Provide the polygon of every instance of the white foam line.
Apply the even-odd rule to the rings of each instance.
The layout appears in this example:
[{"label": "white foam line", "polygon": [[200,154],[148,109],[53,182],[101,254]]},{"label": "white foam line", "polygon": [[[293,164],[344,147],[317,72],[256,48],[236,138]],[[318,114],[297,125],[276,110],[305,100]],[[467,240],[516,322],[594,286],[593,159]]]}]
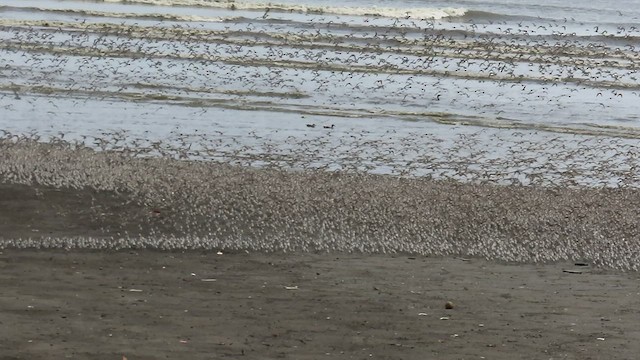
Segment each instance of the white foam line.
[{"label": "white foam line", "polygon": [[346,7],[324,6],[310,6],[302,4],[288,4],[253,2],[238,2],[195,0],[103,0],[104,2],[119,3],[132,3],[165,6],[191,6],[245,10],[267,11],[267,9],[276,11],[304,13],[323,13],[339,15],[364,16],[376,16],[394,18],[437,19],[448,17],[464,16],[468,9],[447,7],[448,8],[401,8],[379,7]]}]

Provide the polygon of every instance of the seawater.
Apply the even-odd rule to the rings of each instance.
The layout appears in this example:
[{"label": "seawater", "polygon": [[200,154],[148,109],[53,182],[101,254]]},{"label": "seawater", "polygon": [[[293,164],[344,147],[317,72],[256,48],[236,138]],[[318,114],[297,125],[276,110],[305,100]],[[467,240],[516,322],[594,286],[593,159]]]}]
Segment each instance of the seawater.
[{"label": "seawater", "polygon": [[[610,2],[522,1],[284,1],[273,2],[186,0],[82,1],[6,0],[0,7],[0,128],[11,133],[75,139],[99,147],[93,138],[124,133],[129,146],[147,146],[160,140],[195,149],[193,138],[205,138],[231,157],[287,152],[298,155],[319,150],[326,158],[346,162],[355,147],[363,169],[384,172],[425,156],[426,149],[433,149],[414,140],[428,138],[450,146],[429,157],[446,156],[455,164],[474,154],[473,164],[491,163],[494,159],[538,157],[540,150],[552,155],[555,149],[543,146],[560,137],[566,143],[611,140],[635,149],[639,135],[640,0]],[[509,152],[523,135],[530,145],[517,155]],[[469,138],[475,139],[464,152],[454,146]],[[316,154],[306,164],[315,166],[327,161]],[[307,152],[311,139],[320,143]],[[385,151],[393,155],[377,160]],[[196,157],[208,158],[202,151]]]}]

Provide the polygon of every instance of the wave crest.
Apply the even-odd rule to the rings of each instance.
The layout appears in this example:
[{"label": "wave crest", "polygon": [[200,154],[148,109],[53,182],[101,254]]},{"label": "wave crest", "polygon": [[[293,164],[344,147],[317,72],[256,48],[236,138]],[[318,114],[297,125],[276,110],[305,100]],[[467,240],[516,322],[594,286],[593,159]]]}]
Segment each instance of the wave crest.
[{"label": "wave crest", "polygon": [[410,8],[372,7],[351,7],[321,6],[310,6],[302,4],[269,3],[257,2],[239,2],[219,1],[197,0],[103,0],[104,2],[131,3],[164,6],[190,6],[220,8],[236,10],[265,11],[290,12],[316,14],[329,14],[351,16],[375,16],[393,18],[438,19],[449,17],[458,17],[463,16],[467,13],[467,9],[450,7],[444,8]]}]

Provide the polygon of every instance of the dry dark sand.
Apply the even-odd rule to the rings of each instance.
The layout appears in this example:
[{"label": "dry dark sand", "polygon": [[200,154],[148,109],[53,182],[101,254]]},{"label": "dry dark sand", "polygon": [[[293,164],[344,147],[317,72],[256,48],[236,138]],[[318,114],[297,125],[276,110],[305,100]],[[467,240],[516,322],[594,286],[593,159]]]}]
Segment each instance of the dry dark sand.
[{"label": "dry dark sand", "polygon": [[[640,352],[640,288],[638,274],[608,271],[567,262],[544,265],[504,264],[476,259],[424,257],[404,255],[284,254],[194,252],[124,251],[114,252],[4,249],[0,256],[0,359],[157,359],[279,358],[302,359],[342,358],[352,359],[632,359]],[[6,184],[0,187],[0,232],[6,238],[38,236],[62,237],[75,235],[98,236],[105,223],[144,212],[135,206],[123,207],[117,194]],[[89,197],[100,204],[98,213],[112,216],[95,217],[85,210]],[[444,309],[447,301],[454,303],[454,309]]]}]

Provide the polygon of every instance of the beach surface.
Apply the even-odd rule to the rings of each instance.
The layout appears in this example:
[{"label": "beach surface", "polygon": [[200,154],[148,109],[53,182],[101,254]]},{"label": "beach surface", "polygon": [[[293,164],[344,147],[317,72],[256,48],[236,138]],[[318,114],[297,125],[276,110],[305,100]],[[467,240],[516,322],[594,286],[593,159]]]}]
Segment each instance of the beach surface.
[{"label": "beach surface", "polygon": [[343,172],[292,171],[160,158],[137,158],[122,152],[98,151],[62,143],[42,144],[27,139],[11,139],[0,142],[0,342],[0,359],[208,359],[213,358],[370,359],[630,359],[638,354],[639,284],[638,269],[636,189],[503,186],[489,183],[462,183]]},{"label": "beach surface", "polygon": [[[545,265],[516,265],[489,263],[483,260],[380,255],[304,254],[283,254],[129,251],[113,252],[5,250],[0,255],[0,321],[1,359],[142,359],[177,358],[318,359],[327,358],[354,359],[631,359],[640,351],[637,326],[640,305],[637,274],[602,272],[569,263]],[[452,302],[453,309],[445,309],[446,302]]]}]

